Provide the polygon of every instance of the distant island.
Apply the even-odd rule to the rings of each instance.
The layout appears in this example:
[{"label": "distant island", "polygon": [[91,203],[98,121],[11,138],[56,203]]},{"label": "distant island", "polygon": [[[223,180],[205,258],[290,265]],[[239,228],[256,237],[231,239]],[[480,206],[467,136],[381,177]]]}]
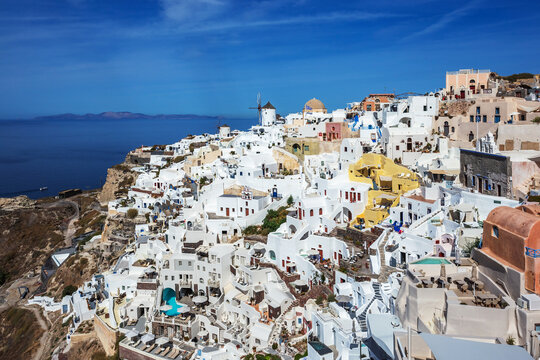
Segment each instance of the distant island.
[{"label": "distant island", "polygon": [[220,119],[220,116],[212,116],[189,114],[164,114],[150,115],[141,113],[123,112],[103,112],[96,114],[91,113],[85,114],[78,114],[68,113],[53,115],[34,117],[33,120],[99,120],[108,119],[112,120],[127,119],[199,119]]}]

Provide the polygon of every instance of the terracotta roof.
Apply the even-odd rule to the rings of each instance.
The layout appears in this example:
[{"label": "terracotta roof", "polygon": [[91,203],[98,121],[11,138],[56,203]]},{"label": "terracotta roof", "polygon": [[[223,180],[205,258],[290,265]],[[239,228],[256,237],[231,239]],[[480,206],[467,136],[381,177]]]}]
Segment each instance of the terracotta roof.
[{"label": "terracotta roof", "polygon": [[266,104],[261,108],[266,109],[273,109],[275,110],[276,109],[268,100],[267,104]]},{"label": "terracotta roof", "polygon": [[533,227],[536,223],[540,223],[540,217],[525,212],[519,209],[504,206],[500,206],[492,210],[487,217],[486,221],[506,230],[521,237],[526,238],[528,237]]}]

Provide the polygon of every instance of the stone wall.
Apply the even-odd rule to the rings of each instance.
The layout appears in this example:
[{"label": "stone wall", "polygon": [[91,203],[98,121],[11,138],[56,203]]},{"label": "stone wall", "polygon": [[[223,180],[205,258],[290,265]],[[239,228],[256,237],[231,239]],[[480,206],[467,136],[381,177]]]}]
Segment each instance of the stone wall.
[{"label": "stone wall", "polygon": [[[474,189],[484,194],[496,196],[504,196],[512,199],[512,171],[510,159],[504,156],[461,149],[460,158],[461,167],[460,174],[460,182],[469,188]],[[491,184],[491,189],[486,185],[486,181]]]},{"label": "stone wall", "polygon": [[118,333],[107,325],[99,316],[95,315],[94,318],[94,327],[97,338],[99,339],[107,355],[107,356],[111,356],[115,355],[116,351],[116,344]]}]

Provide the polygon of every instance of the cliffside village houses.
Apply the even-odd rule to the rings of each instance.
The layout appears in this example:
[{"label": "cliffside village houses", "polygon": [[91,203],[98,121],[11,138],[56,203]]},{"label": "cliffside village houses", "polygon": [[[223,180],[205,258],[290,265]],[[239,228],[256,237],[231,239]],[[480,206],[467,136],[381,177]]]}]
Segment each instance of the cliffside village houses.
[{"label": "cliffside village houses", "polygon": [[[447,71],[444,89],[421,95],[374,94],[330,112],[319,99],[311,99],[297,112],[281,118],[270,101],[261,108],[261,123],[244,132],[222,125],[218,134],[193,135],[156,152],[142,146],[128,155],[139,161],[138,178],[125,197],[108,204],[109,217],[124,217],[129,209],[137,209],[135,232],[123,237],[96,236],[88,245],[106,249],[126,247],[114,267],[103,272],[57,304],[45,296],[30,300],[52,311],[60,309],[71,326],[68,341],[82,321],[91,320],[107,353],[113,355],[118,337],[120,359],[239,359],[255,352],[280,354],[286,360],[301,352],[306,359],[527,359],[540,357],[540,125],[539,77],[511,83],[489,70]],[[257,226],[276,213],[284,214],[284,222],[265,236],[252,235]]]}]

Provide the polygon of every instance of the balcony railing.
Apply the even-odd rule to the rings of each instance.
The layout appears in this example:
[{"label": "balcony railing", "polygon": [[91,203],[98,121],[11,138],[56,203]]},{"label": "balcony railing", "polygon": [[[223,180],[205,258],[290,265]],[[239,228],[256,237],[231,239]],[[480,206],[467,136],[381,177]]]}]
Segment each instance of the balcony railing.
[{"label": "balcony railing", "polygon": [[531,257],[536,258],[540,257],[540,249],[534,249],[527,247],[526,248],[526,255]]}]

